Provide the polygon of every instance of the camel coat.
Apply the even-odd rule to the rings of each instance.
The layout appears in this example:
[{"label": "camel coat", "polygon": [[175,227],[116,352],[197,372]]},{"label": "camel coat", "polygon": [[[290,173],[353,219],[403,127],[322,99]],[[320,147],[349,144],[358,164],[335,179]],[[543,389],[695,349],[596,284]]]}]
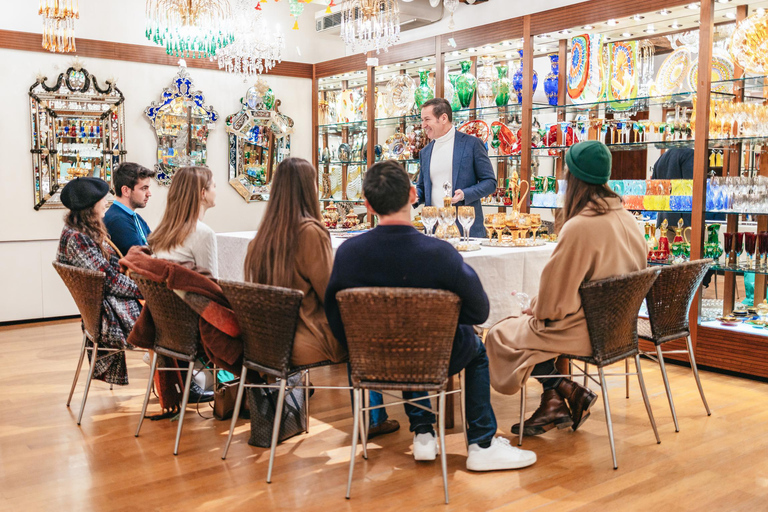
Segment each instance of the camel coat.
[{"label": "camel coat", "polygon": [[602,279],[646,268],[647,246],[633,216],[623,208],[619,199],[611,198],[606,200],[610,209],[605,215],[596,215],[589,207],[563,225],[558,243],[541,275],[538,296],[532,299],[531,308],[533,315],[523,315],[502,320],[491,328],[486,338],[491,384],[499,392],[512,395],[518,392],[532,372],[534,365],[554,358],[563,353],[588,356],[592,353],[586,321],[578,290],[582,282]]},{"label": "camel coat", "polygon": [[336,362],[343,361],[347,358],[347,352],[335,338],[326,319],[323,303],[333,264],[333,254],[329,232],[316,221],[308,220],[301,224],[299,232],[298,250],[292,288],[302,291],[304,295],[300,309],[299,320],[296,331],[291,361],[292,365],[306,365],[328,360]]}]

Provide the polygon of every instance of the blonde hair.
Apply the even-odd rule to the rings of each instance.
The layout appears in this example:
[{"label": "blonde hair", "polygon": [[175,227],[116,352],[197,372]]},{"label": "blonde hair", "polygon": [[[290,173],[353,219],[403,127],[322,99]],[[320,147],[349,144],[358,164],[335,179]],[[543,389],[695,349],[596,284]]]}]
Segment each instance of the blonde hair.
[{"label": "blonde hair", "polygon": [[[275,286],[291,287],[295,270],[298,247],[299,228],[303,222],[313,222],[324,230],[317,192],[317,172],[311,163],[301,158],[288,158],[279,164],[271,184],[270,197],[265,213],[255,237],[249,244],[244,265],[244,273],[246,281]],[[330,235],[328,241],[330,246]]]},{"label": "blonde hair", "polygon": [[212,171],[206,167],[192,166],[180,168],[174,175],[172,183],[168,192],[166,208],[161,221],[156,230],[152,232],[148,240],[150,246],[154,252],[168,251],[183,244],[187,237],[195,230],[203,200],[202,189],[209,189],[212,183]]}]

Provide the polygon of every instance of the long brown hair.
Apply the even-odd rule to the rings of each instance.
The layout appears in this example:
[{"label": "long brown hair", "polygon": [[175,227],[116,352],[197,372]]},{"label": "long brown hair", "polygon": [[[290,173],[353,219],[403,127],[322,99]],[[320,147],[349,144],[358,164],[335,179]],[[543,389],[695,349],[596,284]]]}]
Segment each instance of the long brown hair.
[{"label": "long brown hair", "polygon": [[246,281],[276,286],[290,287],[293,280],[298,249],[298,238],[300,225],[308,220],[323,227],[317,192],[317,172],[310,162],[300,158],[288,158],[279,164],[271,185],[270,198],[256,236],[249,244],[244,265],[244,273]]},{"label": "long brown hair", "polygon": [[65,225],[72,229],[80,232],[92,238],[101,249],[106,256],[107,252],[102,243],[110,238],[106,227],[102,219],[95,211],[93,206],[80,210],[70,210],[65,214],[64,219]]},{"label": "long brown hair", "polygon": [[181,168],[175,173],[168,193],[166,208],[162,218],[156,230],[152,232],[148,240],[150,246],[154,252],[167,251],[183,244],[187,237],[195,230],[203,199],[202,194],[203,189],[208,189],[212,182],[212,172],[207,167],[191,166]]},{"label": "long brown hair", "polygon": [[605,199],[612,198],[617,198],[621,200],[621,196],[609,188],[607,184],[591,184],[581,180],[571,173],[567,171],[566,178],[566,187],[564,205],[557,223],[559,227],[558,232],[567,221],[576,216],[589,206],[595,216],[606,214],[610,210]]}]

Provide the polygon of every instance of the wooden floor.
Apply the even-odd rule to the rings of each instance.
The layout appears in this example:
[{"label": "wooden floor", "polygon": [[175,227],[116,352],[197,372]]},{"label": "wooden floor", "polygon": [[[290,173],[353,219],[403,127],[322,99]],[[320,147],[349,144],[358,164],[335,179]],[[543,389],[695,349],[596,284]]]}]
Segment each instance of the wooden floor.
[{"label": "wooden floor", "polygon": [[[439,463],[414,463],[410,453],[411,438],[401,406],[393,407],[391,414],[406,428],[372,442],[368,462],[358,456],[351,500],[344,499],[348,468],[351,427],[349,399],[347,393],[319,390],[313,398],[310,434],[296,437],[278,447],[273,484],[265,484],[268,451],[247,445],[247,422],[241,422],[226,462],[220,459],[229,423],[203,418],[189,408],[179,455],[172,455],[176,423],[145,421],[140,439],[133,437],[149,370],[137,353],[129,353],[130,385],[110,391],[105,383],[93,384],[81,428],[75,424],[83,388],[79,385],[70,410],[65,405],[80,345],[79,323],[68,321],[50,324],[0,328],[0,407],[0,510],[55,511],[235,510],[240,505],[246,510],[517,510],[767,510],[768,490],[768,384],[703,372],[703,383],[714,415],[707,418],[689,370],[675,365],[669,368],[681,429],[675,434],[658,368],[648,361],[643,366],[663,443],[656,445],[636,383],[632,383],[630,400],[624,399],[623,378],[613,378],[611,401],[619,464],[617,472],[612,467],[601,401],[596,404],[591,418],[578,432],[556,431],[526,441],[524,447],[537,452],[539,462],[524,470],[478,474],[465,470],[466,453],[460,428],[452,430],[447,437],[451,505],[444,506]],[[519,406],[518,397],[492,396],[501,434],[508,436]],[[337,370],[313,372],[312,379],[316,385],[345,379]],[[528,394],[529,412],[538,405],[537,385],[531,385]],[[153,398],[149,412],[158,412],[157,402]]]}]

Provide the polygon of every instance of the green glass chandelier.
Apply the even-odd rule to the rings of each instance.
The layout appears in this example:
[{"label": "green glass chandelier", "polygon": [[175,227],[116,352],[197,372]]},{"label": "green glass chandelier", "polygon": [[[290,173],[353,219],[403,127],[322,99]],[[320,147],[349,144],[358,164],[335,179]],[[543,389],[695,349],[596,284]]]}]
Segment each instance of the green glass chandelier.
[{"label": "green glass chandelier", "polygon": [[218,49],[226,46],[234,41],[234,35],[232,27],[232,16],[228,0],[146,0],[146,26],[145,35],[150,41],[164,47],[168,55],[191,58],[212,58]]}]

